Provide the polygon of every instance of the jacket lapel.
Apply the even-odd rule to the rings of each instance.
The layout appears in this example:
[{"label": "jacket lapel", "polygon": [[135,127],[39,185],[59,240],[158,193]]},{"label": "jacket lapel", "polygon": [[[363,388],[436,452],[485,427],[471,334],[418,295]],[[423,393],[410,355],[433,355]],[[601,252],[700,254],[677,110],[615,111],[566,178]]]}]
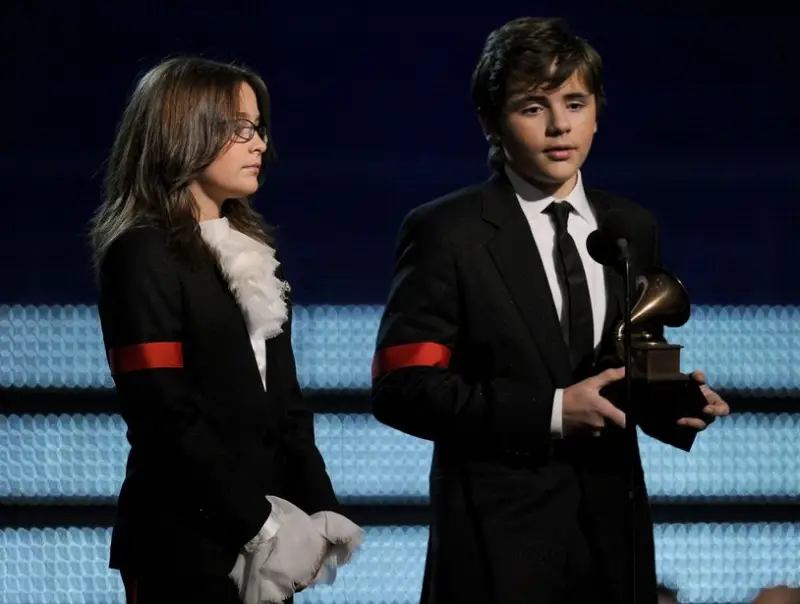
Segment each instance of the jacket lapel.
[{"label": "jacket lapel", "polygon": [[[606,312],[602,334],[608,334],[621,319],[624,311],[624,282],[621,274],[609,266],[605,266],[604,270],[606,294]],[[610,199],[600,191],[587,189],[586,194],[595,211],[598,224],[602,224],[606,215],[613,207]]]},{"label": "jacket lapel", "polygon": [[[225,311],[230,318],[230,328],[236,332],[241,344],[243,362],[241,366],[242,378],[249,381],[253,386],[254,392],[258,391],[258,398],[264,397],[266,394],[260,368],[256,359],[249,333],[244,312],[233,292],[233,286],[217,262],[213,265],[214,277],[218,285],[224,288],[226,307]],[[258,385],[257,391],[255,385]]]},{"label": "jacket lapel", "polygon": [[561,387],[570,383],[572,378],[568,349],[563,339],[560,324],[541,258],[529,225],[510,183],[503,176],[494,176],[489,182],[485,191],[482,213],[483,219],[496,227],[497,231],[487,245],[488,250],[511,294],[512,298],[544,360],[556,386]]}]

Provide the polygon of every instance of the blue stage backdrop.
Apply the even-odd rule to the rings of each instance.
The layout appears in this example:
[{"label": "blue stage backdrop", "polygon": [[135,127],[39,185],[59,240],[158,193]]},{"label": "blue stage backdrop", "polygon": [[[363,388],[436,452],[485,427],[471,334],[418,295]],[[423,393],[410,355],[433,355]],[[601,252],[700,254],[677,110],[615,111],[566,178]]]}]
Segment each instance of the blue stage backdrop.
[{"label": "blue stage backdrop", "polygon": [[532,12],[563,15],[600,50],[606,61],[608,104],[585,172],[587,183],[625,194],[653,210],[662,222],[666,264],[684,279],[695,302],[705,304],[786,304],[800,301],[800,280],[790,277],[796,274],[798,215],[792,205],[798,197],[796,126],[791,78],[785,78],[785,67],[798,57],[794,19],[710,16],[624,16],[580,5],[536,4],[505,0],[466,16],[461,2],[403,3],[402,7],[366,3],[270,2],[216,9],[185,1],[99,5],[91,15],[77,12],[70,4],[26,2],[19,18],[2,24],[17,51],[10,81],[15,92],[0,101],[7,106],[0,169],[4,212],[0,270],[3,303],[93,303],[95,293],[88,267],[84,225],[101,198],[104,163],[122,107],[137,75],[168,55],[192,53],[244,62],[262,72],[274,95],[274,141],[280,157],[257,204],[277,227],[296,298],[300,303],[381,304],[386,296],[396,231],[403,215],[414,206],[450,190],[486,178],[485,147],[469,98],[469,78],[486,34],[507,19]]}]

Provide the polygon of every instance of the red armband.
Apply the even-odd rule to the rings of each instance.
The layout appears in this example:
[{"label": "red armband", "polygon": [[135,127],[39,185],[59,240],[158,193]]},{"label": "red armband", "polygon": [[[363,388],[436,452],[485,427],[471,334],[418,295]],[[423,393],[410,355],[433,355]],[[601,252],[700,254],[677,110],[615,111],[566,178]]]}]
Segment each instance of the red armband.
[{"label": "red armband", "polygon": [[377,351],[374,357],[372,365],[372,375],[373,379],[379,376],[402,368],[416,366],[436,367],[447,368],[452,353],[450,349],[443,345],[433,342],[422,342],[393,346]]},{"label": "red armband", "polygon": [[151,369],[183,368],[182,342],[150,342],[113,348],[108,351],[108,362],[112,374],[116,374]]}]

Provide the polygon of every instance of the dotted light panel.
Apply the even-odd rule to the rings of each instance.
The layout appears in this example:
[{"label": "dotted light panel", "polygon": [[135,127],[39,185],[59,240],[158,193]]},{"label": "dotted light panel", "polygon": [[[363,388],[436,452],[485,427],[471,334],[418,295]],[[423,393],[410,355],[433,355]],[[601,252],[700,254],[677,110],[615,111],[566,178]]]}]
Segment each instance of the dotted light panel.
[{"label": "dotted light panel", "polygon": [[[800,414],[741,414],[720,420],[698,437],[692,452],[687,453],[662,444],[642,434],[640,440],[649,491],[653,499],[669,500],[690,498],[774,501],[797,499],[800,495]],[[125,426],[120,416],[110,415],[86,416],[0,416],[0,497],[48,502],[61,498],[70,498],[75,503],[116,497],[124,475],[128,444],[125,438]],[[316,438],[337,492],[345,502],[410,503],[427,501],[432,444],[381,425],[370,415],[316,415]]]},{"label": "dotted light panel", "polygon": [[[748,602],[759,588],[780,583],[800,585],[800,524],[690,524],[655,526],[658,576],[679,588],[682,602],[714,604]],[[110,529],[59,528],[42,530],[0,529],[0,600],[5,604],[124,604],[123,588],[118,573],[107,568]],[[368,527],[364,546],[352,563],[341,570],[334,586],[320,586],[299,594],[296,599],[297,604],[409,604],[419,601],[428,532],[425,527]]]},{"label": "dotted light panel", "polygon": [[[670,341],[684,346],[683,370],[703,369],[717,388],[767,392],[777,395],[793,394],[800,390],[800,307],[753,307],[702,306],[694,308],[692,318],[686,326],[666,332]],[[61,387],[111,387],[95,307],[83,306],[0,306],[0,386]],[[295,308],[294,343],[301,386],[311,389],[364,389],[370,386],[370,369],[381,306],[310,306]]]}]

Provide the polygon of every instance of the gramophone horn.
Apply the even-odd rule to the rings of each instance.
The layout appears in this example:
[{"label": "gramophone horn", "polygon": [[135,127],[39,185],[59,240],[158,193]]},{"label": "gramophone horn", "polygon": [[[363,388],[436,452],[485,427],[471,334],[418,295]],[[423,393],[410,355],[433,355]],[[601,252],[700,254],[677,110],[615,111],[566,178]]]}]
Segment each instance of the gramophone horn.
[{"label": "gramophone horn", "polygon": [[[655,266],[643,272],[636,280],[637,290],[641,293],[631,312],[631,327],[653,324],[670,327],[680,327],[688,321],[691,313],[691,304],[687,291],[679,279],[663,268]],[[624,322],[620,322],[617,332],[617,336],[620,341],[624,334]]]}]

